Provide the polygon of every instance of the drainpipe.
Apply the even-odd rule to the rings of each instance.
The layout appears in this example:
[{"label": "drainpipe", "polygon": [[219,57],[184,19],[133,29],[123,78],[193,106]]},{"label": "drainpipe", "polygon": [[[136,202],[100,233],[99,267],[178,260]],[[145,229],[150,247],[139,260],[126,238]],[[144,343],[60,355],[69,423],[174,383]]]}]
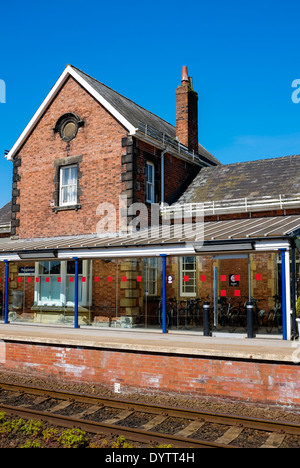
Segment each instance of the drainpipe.
[{"label": "drainpipe", "polygon": [[164,202],[164,156],[167,152],[168,151],[168,147],[166,147],[166,148],[161,154],[161,206],[163,206]]}]

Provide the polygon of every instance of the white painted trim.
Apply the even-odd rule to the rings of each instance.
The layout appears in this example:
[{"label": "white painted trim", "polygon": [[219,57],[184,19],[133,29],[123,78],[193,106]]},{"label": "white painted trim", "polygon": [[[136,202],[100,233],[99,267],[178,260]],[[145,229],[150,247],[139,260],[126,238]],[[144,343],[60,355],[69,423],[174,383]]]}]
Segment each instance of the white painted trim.
[{"label": "white painted trim", "polygon": [[70,75],[81,85],[109,112],[133,135],[135,134],[137,129],[131,124],[91,86],[78,74],[74,68],[68,65],[55,84],[36,112],[15,143],[10,151],[6,156],[7,160],[11,161],[24,142],[30,134],[43,113],[51,103],[66,81]]},{"label": "white painted trim", "polygon": [[[155,203],[155,166],[153,162],[147,160],[146,163],[146,172],[145,183],[146,201],[148,203]],[[151,166],[152,167],[153,181],[151,182],[149,182],[147,176],[148,176],[147,171],[147,166]],[[148,199],[147,197],[148,185],[150,185],[152,189],[152,190],[150,191],[154,193],[150,193],[153,195],[153,199]]]},{"label": "white painted trim", "polygon": [[16,254],[5,254],[5,253],[0,255],[0,261],[2,261],[2,262],[6,260],[10,262],[19,261],[21,261],[20,257]]},{"label": "white painted trim", "polygon": [[[60,288],[60,299],[55,301],[43,301],[40,299],[41,289],[41,281],[37,283],[35,280],[34,305],[42,307],[43,306],[68,307],[74,307],[74,302],[67,302],[67,277],[72,275],[67,275],[67,261],[61,261],[61,271],[59,275],[54,275],[54,277],[61,277]],[[88,299],[88,295],[87,291],[89,287],[90,280],[89,271],[89,260],[83,260],[82,264],[83,270],[79,277],[86,277],[87,281],[81,283],[82,293],[82,297],[79,306],[86,307],[91,305]],[[39,270],[39,266],[40,262],[36,261],[35,264],[35,278],[40,278],[44,276],[52,276],[45,274],[40,274]]]},{"label": "white painted trim", "polygon": [[38,109],[15,143],[10,151],[6,156],[7,160],[12,160],[15,154],[33,129],[36,123],[41,115],[52,101],[57,93],[63,85],[69,75],[69,71],[67,67],[62,74],[47,96]]},{"label": "white painted trim", "polygon": [[290,245],[288,241],[281,240],[283,241],[267,241],[255,242],[255,251],[276,251],[280,249],[285,249],[290,250]]},{"label": "white painted trim", "polygon": [[[83,259],[111,258],[148,257],[156,257],[162,254],[171,255],[182,255],[187,256],[195,254],[195,250],[192,245],[188,244],[185,246],[182,245],[178,246],[159,246],[139,248],[131,247],[126,248],[122,247],[113,249],[89,249],[67,250],[62,250],[58,252],[57,260],[68,260],[73,258],[74,256]],[[15,253],[5,253],[0,255],[0,261],[8,260],[9,261],[27,261],[22,259]],[[38,261],[38,259],[34,257],[33,261]],[[43,259],[43,261],[47,261],[47,259]],[[30,262],[30,259],[26,260]]]},{"label": "white painted trim", "polygon": [[195,292],[191,293],[188,293],[184,291],[184,279],[183,262],[183,258],[182,256],[179,260],[179,269],[180,289],[180,297],[189,297],[191,298],[196,297],[197,291],[197,258],[195,255],[195,270],[193,270],[195,273]]},{"label": "white painted trim", "polygon": [[137,129],[131,124],[110,104],[106,101],[100,93],[99,93],[90,85],[70,66],[68,66],[70,75],[78,82],[101,104],[130,132],[130,134],[134,135]]},{"label": "white painted trim", "polygon": [[102,258],[129,258],[134,257],[138,258],[143,257],[151,257],[160,256],[161,254],[172,255],[182,255],[187,256],[195,254],[195,249],[191,246],[177,246],[179,247],[173,246],[168,247],[164,246],[165,247],[143,248],[130,248],[103,249],[99,250],[95,249],[81,249],[69,251],[58,251],[58,259],[68,259],[75,256],[79,258],[93,259]]}]

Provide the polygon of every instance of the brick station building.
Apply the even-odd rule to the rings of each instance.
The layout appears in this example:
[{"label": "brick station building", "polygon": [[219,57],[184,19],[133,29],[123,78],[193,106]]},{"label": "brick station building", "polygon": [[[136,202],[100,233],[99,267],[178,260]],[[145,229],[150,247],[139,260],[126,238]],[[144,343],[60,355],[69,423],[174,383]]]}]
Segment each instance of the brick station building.
[{"label": "brick station building", "polygon": [[[176,91],[176,123],[175,127],[76,68],[68,65],[7,156],[14,166],[13,176],[10,237],[0,239],[1,280],[5,305],[2,310],[3,320],[115,327],[160,327],[162,318],[161,297],[167,306],[168,326],[177,329],[202,331],[202,306],[204,299],[210,302],[214,331],[223,331],[229,324],[221,305],[230,303],[241,310],[246,300],[259,299],[257,312],[259,330],[282,333],[285,339],[296,335],[295,306],[298,266],[297,240],[300,227],[300,199],[298,187],[300,182],[300,156],[295,156],[227,165],[223,165],[198,142],[198,96],[184,66],[181,81]],[[281,318],[269,323],[270,311],[278,308]],[[241,319],[231,328],[241,332],[245,325]],[[275,295],[280,297],[280,308],[276,302]]]}]

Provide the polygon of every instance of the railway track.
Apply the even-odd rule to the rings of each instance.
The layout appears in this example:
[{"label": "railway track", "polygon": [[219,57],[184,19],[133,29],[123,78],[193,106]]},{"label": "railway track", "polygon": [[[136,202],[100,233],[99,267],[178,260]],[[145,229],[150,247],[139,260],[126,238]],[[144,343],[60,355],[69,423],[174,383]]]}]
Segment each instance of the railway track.
[{"label": "railway track", "polygon": [[68,427],[78,427],[90,433],[98,433],[122,435],[127,439],[151,446],[158,444],[167,444],[177,448],[252,448],[300,447],[300,425],[298,424],[245,417],[227,414],[216,414],[208,412],[128,401],[70,392],[0,382],[0,411],[4,411],[8,414],[30,419],[38,419],[46,421],[57,426]]}]

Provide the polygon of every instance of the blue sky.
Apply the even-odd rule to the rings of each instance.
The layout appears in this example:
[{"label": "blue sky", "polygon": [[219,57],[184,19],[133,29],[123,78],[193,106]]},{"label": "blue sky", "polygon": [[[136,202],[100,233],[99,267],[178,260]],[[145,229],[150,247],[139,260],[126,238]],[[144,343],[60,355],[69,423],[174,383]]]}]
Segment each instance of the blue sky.
[{"label": "blue sky", "polygon": [[89,0],[68,2],[63,0],[1,2],[1,31],[0,78],[6,85],[6,103],[0,103],[0,206],[9,201],[11,196],[12,164],[3,157],[4,150],[10,149],[67,64],[72,64],[175,125],[175,91],[180,82],[182,65],[186,65],[199,95],[199,141],[224,164],[269,157],[276,157],[300,153],[300,105],[292,102],[292,81],[300,78],[299,20],[300,14],[300,1],[254,0],[250,1],[218,0],[212,2],[193,0],[186,2],[175,0],[154,0],[150,2],[113,0],[109,2]]}]

